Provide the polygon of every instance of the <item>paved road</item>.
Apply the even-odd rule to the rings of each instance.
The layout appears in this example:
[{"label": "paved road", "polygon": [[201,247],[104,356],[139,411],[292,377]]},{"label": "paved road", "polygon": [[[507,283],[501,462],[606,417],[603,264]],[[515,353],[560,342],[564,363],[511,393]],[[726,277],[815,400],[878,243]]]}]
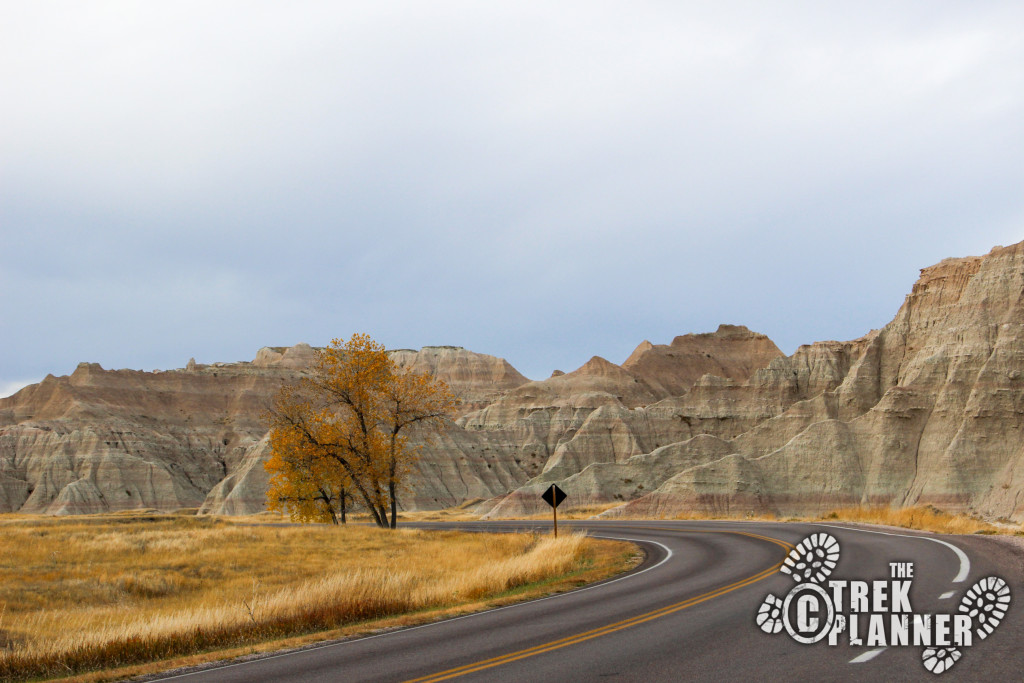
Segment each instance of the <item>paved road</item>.
[{"label": "paved road", "polygon": [[[428,625],[163,679],[193,683],[259,681],[493,681],[757,681],[936,680],[922,665],[920,647],[888,648],[851,647],[843,638],[838,646],[798,644],[786,634],[766,635],[755,626],[756,611],[769,592],[782,598],[795,583],[777,570],[788,549],[810,534],[826,530],[839,540],[842,554],[831,578],[871,580],[889,577],[889,562],[908,561],[916,565],[910,597],[915,612],[954,612],[963,592],[979,578],[995,574],[1007,578],[1016,595],[1021,573],[1011,554],[998,552],[988,539],[959,539],[952,545],[909,533],[894,535],[821,525],[741,522],[574,522],[570,525],[596,536],[634,540],[649,555],[643,565],[625,577],[561,595]],[[1015,604],[994,635],[965,649],[961,661],[940,677],[942,681],[1023,680],[1024,605]],[[493,532],[528,527],[545,528],[539,522],[448,524]]]}]

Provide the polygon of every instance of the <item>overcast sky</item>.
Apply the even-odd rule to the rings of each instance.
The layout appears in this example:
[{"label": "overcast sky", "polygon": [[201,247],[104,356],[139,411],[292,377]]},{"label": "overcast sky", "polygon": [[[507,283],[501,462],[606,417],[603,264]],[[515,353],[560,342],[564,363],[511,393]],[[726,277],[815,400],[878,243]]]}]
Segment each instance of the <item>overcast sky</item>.
[{"label": "overcast sky", "polygon": [[198,362],[250,360],[261,346],[313,343],[364,331],[391,348],[451,344],[504,357],[532,379],[574,369],[596,354],[620,364],[641,340],[667,344],[675,335],[739,323],[769,335],[786,353],[814,340],[855,338],[890,321],[922,268],[947,257],[980,254],[1024,238],[1024,2],[496,2],[24,2],[0,3],[0,394],[89,360],[110,368],[168,369]]}]

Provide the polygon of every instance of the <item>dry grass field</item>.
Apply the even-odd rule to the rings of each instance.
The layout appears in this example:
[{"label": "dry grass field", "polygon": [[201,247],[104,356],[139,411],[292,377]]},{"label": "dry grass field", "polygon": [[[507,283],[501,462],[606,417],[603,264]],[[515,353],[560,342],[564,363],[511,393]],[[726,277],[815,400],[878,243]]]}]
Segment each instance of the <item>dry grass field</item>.
[{"label": "dry grass field", "polygon": [[751,515],[740,517],[710,516],[697,513],[684,513],[672,518],[682,520],[723,519],[740,519],[758,521],[785,521],[789,522],[830,521],[864,523],[951,534],[1021,534],[1023,526],[1013,523],[993,524],[969,515],[948,513],[930,505],[900,508],[860,506],[838,508],[821,515],[797,516],[781,518],[771,514]]},{"label": "dry grass field", "polygon": [[[0,681],[66,676],[120,667],[118,677],[155,669],[144,664],[178,658],[177,663],[228,656],[432,619],[565,589],[621,571],[637,558],[633,546],[564,534],[557,539],[529,534],[478,534],[400,529],[392,532],[367,526],[281,526],[276,514],[226,520],[185,514],[136,513],[64,518],[0,515]],[[838,509],[817,517],[789,518],[785,521],[851,521],[947,533],[1022,533],[1020,524],[994,524],[924,506],[900,509],[857,507]],[[402,514],[404,521],[476,519],[467,509]],[[568,520],[590,517],[613,505],[566,509],[558,518]],[[78,680],[110,680],[113,674],[88,674]],[[685,519],[710,519],[698,514]]]},{"label": "dry grass field", "polygon": [[487,600],[532,588],[535,593],[562,589],[627,568],[634,547],[565,534],[557,538],[524,534],[477,534],[440,531],[386,530],[360,526],[249,526],[235,522],[190,516],[134,514],[67,518],[0,516],[0,678],[51,677],[146,662],[360,624],[376,627],[379,619],[417,613],[431,619],[427,612]]},{"label": "dry grass field", "polygon": [[[472,512],[473,504],[465,504],[460,506],[446,509],[404,512],[399,515],[399,520],[417,521],[438,521],[443,522],[480,520],[481,516]],[[607,510],[621,505],[620,501],[602,504],[577,506],[563,503],[558,509],[558,521],[564,521],[589,519]],[[543,512],[518,518],[519,519],[550,521],[553,517],[550,507]],[[364,518],[369,519],[368,515]]]},{"label": "dry grass field", "polygon": [[[929,504],[903,508],[856,506],[835,509],[820,515],[779,517],[773,514],[715,515],[697,512],[686,512],[660,519],[689,520],[697,521],[704,520],[787,521],[840,521],[866,523],[951,534],[1013,534],[1024,535],[1024,526],[1007,520],[991,523],[970,515],[948,513]],[[433,511],[422,511],[403,513],[400,518],[412,521],[453,521],[476,520],[480,517],[470,512],[471,505],[464,505],[459,507]],[[559,507],[558,517],[559,521],[598,519],[601,513],[619,506],[620,502],[602,504],[577,506],[565,504]],[[542,513],[521,517],[525,519],[550,521],[552,516],[549,510]],[[632,517],[612,517],[610,521],[635,519]]]},{"label": "dry grass field", "polygon": [[948,513],[928,505],[903,508],[872,507],[862,506],[836,509],[818,519],[868,523],[922,530],[948,534],[983,534],[1013,533],[1021,531],[1021,525],[1009,524],[998,526],[970,516]]},{"label": "dry grass field", "polygon": [[[879,506],[854,506],[835,509],[820,515],[780,517],[771,513],[730,515],[713,515],[696,512],[679,514],[661,519],[687,520],[725,520],[806,522],[811,521],[838,521],[866,523],[951,534],[1009,534],[1024,535],[1024,526],[1007,519],[990,522],[971,515],[950,513],[929,505],[920,505],[912,507],[894,508]],[[477,501],[473,501],[462,506],[441,510],[403,513],[401,518],[413,521],[452,521],[475,520],[480,518],[470,511]],[[620,506],[620,501],[602,504],[575,506],[567,503],[559,507],[558,516],[559,521],[590,519],[602,519],[599,514]],[[523,519],[550,521],[552,516],[549,510],[541,513],[523,517]],[[610,521],[635,519],[632,517],[611,517]]]}]

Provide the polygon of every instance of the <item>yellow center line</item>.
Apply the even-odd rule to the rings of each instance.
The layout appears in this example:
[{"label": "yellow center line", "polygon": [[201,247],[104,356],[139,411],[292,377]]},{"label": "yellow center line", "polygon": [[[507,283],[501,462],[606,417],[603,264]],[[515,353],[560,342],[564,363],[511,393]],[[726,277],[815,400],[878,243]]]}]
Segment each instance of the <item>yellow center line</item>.
[{"label": "yellow center line", "polygon": [[[518,651],[418,678],[408,680],[404,683],[433,683],[484,670],[572,645],[638,625],[671,614],[757,582],[774,574],[783,563],[780,562],[755,574],[728,585],[717,588],[692,598],[633,617],[584,632]],[[673,529],[669,527],[641,527],[631,526],[627,529],[639,529],[665,531],[681,531],[685,533],[728,533],[747,536],[770,542],[784,548],[788,552],[794,546],[782,540],[748,532],[728,530]]]}]

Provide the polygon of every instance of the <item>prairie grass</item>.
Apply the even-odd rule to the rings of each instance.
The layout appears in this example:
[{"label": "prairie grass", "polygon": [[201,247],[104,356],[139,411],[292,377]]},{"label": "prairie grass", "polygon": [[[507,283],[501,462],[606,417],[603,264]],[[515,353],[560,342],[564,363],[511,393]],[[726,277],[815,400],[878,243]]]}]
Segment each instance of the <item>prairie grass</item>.
[{"label": "prairie grass", "polygon": [[[759,512],[761,513],[748,512],[741,515],[719,515],[690,511],[685,511],[675,514],[670,518],[674,520],[692,520],[696,521],[705,520],[731,520],[754,521],[769,521],[767,522],[781,521],[777,515],[771,512]],[[795,517],[788,520],[795,521]]]},{"label": "prairie grass", "polygon": [[1008,533],[1021,529],[1019,525],[1000,527],[971,516],[948,513],[930,505],[899,508],[860,506],[836,509],[818,518],[824,520],[834,520],[875,524],[929,531],[947,534],[985,534]]},{"label": "prairie grass", "polygon": [[[592,518],[606,511],[623,505],[621,501],[580,505],[573,505],[566,502],[559,506],[557,514],[559,521],[568,520],[583,520]],[[548,508],[541,512],[533,514],[518,516],[514,519],[539,520],[552,520],[553,516],[551,509]],[[451,514],[457,514],[458,508],[449,509]],[[480,515],[475,515],[471,518],[480,519]]]},{"label": "prairie grass", "polygon": [[947,534],[1012,534],[1021,530],[1021,525],[1012,523],[995,525],[970,515],[949,513],[930,505],[895,508],[880,506],[854,506],[834,509],[824,514],[814,515],[792,516],[781,518],[771,513],[756,514],[750,513],[742,516],[712,515],[695,512],[686,512],[675,515],[671,519],[684,520],[740,519],[754,521],[785,521],[789,522],[830,521],[865,523],[921,530]]},{"label": "prairie grass", "polygon": [[597,541],[569,533],[556,538],[526,534],[478,534],[443,531],[387,530],[357,526],[247,526],[199,516],[135,515],[69,518],[23,518],[0,515],[0,680],[55,676],[156,660],[335,628],[355,623],[476,601],[581,570],[591,561]]},{"label": "prairie grass", "polygon": [[[588,519],[608,510],[620,506],[621,502],[608,503],[576,506],[568,506],[564,509],[560,506],[558,510],[558,519],[574,520]],[[549,512],[544,518],[552,517]]]},{"label": "prairie grass", "polygon": [[[811,521],[839,521],[865,523],[921,530],[947,534],[1009,534],[1024,535],[1024,526],[1009,519],[1002,519],[989,522],[972,515],[946,512],[932,505],[921,505],[909,507],[895,508],[883,506],[853,506],[834,509],[822,514],[780,516],[770,512],[748,512],[741,514],[717,514],[695,511],[686,511],[655,518],[659,519],[686,520],[721,520],[806,522]],[[480,519],[479,515],[472,514],[464,506],[442,510],[404,513],[402,517],[417,521],[447,521]],[[593,518],[608,510],[621,506],[621,501],[611,503],[577,506],[563,505],[559,507],[558,519],[567,521]],[[515,519],[552,520],[551,511],[520,516]],[[653,516],[614,516],[611,520],[653,519]]]},{"label": "prairie grass", "polygon": [[[447,522],[479,520],[481,516],[461,507],[457,507],[438,510],[426,510],[408,511],[399,513],[399,518],[400,522],[404,521],[415,522]],[[368,522],[370,515],[365,515]]]}]

